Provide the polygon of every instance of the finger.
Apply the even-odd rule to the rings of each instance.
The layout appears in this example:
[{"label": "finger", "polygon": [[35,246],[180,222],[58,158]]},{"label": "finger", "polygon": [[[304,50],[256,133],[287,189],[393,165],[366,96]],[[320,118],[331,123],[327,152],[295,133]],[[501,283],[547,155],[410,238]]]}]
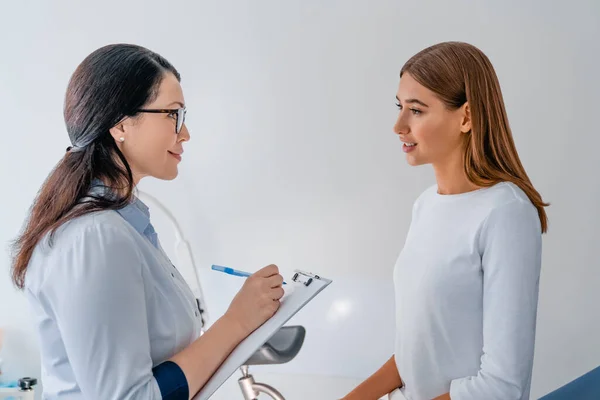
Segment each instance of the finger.
[{"label": "finger", "polygon": [[272,314],[275,314],[280,307],[281,302],[280,304],[279,300],[275,300],[271,302],[273,303],[272,304],[271,309]]},{"label": "finger", "polygon": [[282,286],[284,279],[283,281],[283,276],[279,274],[267,278],[267,284],[268,282],[270,288],[274,288]]},{"label": "finger", "polygon": [[255,275],[259,276],[260,277],[270,277],[279,273],[279,270],[277,266],[273,264],[270,265],[265,267],[256,272]]},{"label": "finger", "polygon": [[281,299],[284,295],[284,290],[282,287],[278,287],[278,288],[271,289],[271,297],[273,300],[277,300]]}]

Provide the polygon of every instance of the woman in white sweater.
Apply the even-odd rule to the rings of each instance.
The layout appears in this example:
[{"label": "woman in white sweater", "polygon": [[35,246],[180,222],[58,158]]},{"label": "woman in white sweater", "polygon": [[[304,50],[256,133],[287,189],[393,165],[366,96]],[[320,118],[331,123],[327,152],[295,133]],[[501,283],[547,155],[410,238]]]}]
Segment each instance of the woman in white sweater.
[{"label": "woman in white sweater", "polygon": [[531,183],[519,159],[511,133],[497,76],[488,58],[474,46],[458,42],[446,42],[424,49],[409,60],[401,70],[397,97],[399,112],[394,128],[410,166],[432,164],[437,183],[422,193],[414,204],[410,229],[394,270],[397,315],[395,353],[380,369],[344,398],[365,400],[377,399],[392,391],[390,398],[413,400],[529,400],[533,359],[541,257],[541,236],[547,229],[546,204]]}]

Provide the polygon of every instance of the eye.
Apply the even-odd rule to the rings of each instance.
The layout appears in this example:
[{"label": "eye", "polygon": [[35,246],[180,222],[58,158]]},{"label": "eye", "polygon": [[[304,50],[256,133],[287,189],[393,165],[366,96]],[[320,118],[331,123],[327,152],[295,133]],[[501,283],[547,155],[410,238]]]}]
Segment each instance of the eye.
[{"label": "eye", "polygon": [[168,117],[173,118],[171,119],[176,119],[177,117],[178,112],[177,111],[173,111],[169,113],[168,112]]},{"label": "eye", "polygon": [[[414,115],[418,115],[422,114],[422,111],[418,109],[414,108],[410,108],[411,113]],[[400,110],[404,109],[400,103],[396,103],[397,108]]]}]

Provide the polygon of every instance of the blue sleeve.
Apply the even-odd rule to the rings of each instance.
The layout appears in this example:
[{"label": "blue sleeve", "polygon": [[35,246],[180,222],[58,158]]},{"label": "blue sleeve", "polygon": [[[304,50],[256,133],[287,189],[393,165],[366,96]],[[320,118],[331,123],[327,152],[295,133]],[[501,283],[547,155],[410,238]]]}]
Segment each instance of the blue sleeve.
[{"label": "blue sleeve", "polygon": [[153,369],[153,374],[158,384],[163,400],[189,400],[189,390],[187,380],[181,368],[175,363],[171,361],[167,361],[160,364]]}]

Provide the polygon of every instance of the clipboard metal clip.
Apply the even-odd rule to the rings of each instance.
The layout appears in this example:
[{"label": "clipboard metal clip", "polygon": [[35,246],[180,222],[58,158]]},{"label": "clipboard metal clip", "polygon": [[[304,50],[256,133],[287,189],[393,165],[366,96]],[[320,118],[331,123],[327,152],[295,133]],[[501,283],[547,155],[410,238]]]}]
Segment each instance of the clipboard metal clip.
[{"label": "clipboard metal clip", "polygon": [[311,273],[299,271],[296,271],[293,277],[292,276],[292,281],[304,284],[305,286],[309,286],[312,282],[315,279],[319,279],[321,278],[317,275]]}]

